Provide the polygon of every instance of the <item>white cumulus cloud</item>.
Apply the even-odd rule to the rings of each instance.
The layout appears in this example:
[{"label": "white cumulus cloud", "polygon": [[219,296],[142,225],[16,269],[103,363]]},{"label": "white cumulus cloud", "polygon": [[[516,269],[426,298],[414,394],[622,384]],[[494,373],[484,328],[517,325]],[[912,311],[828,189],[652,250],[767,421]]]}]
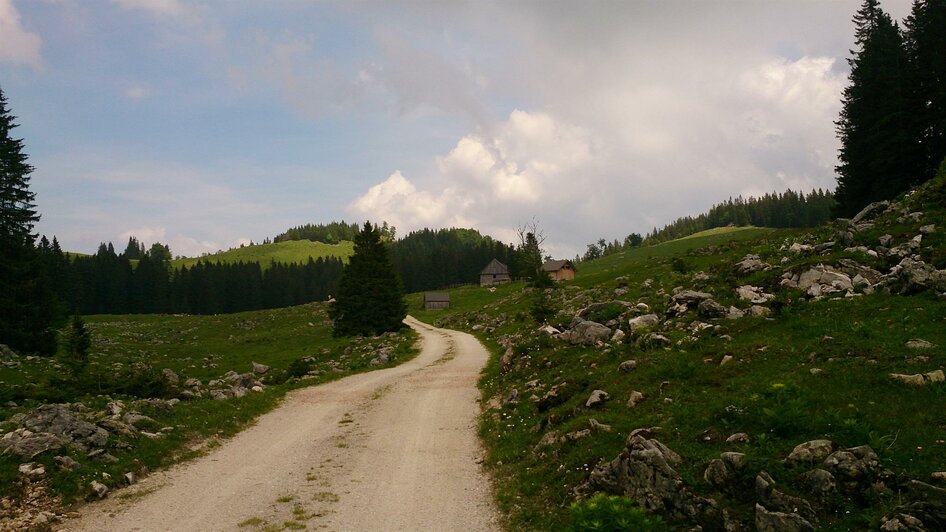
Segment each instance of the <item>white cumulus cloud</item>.
[{"label": "white cumulus cloud", "polygon": [[38,69],[43,65],[40,51],[42,40],[36,33],[28,31],[22,26],[21,17],[12,0],[0,0],[0,44],[0,61],[9,61],[15,63],[26,64]]}]

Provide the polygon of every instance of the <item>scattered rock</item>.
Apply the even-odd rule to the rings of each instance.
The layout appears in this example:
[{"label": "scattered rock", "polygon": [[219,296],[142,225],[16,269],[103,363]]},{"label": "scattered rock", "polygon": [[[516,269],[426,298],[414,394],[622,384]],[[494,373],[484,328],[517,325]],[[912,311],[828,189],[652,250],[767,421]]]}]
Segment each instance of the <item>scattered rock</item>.
[{"label": "scattered rock", "polygon": [[60,438],[52,434],[46,433],[35,433],[26,429],[20,428],[4,435],[0,440],[0,446],[3,450],[3,454],[11,454],[19,457],[22,459],[30,460],[37,456],[49,451],[57,451],[63,448],[64,444]]},{"label": "scattered rock", "polygon": [[[865,445],[836,451],[826,458],[823,463],[823,468],[833,474],[838,484],[838,487],[847,493],[860,494],[869,489],[880,487],[893,476],[892,472],[881,467],[879,458],[870,447]],[[880,486],[876,486],[879,482]]]},{"label": "scattered rock", "polygon": [[519,394],[518,389],[514,388],[508,392],[504,395],[502,403],[504,406],[512,404],[518,404],[519,400]]},{"label": "scattered rock", "polygon": [[776,297],[772,294],[765,293],[762,288],[749,285],[743,285],[735,289],[735,290],[739,298],[742,300],[748,301],[754,304],[763,304],[769,302]]},{"label": "scattered rock", "polygon": [[775,488],[775,483],[771,476],[766,472],[762,470],[757,476],[755,480],[755,493],[757,500],[769,510],[793,514],[797,514],[808,520],[812,520],[816,515],[810,503],[804,499],[786,494]]},{"label": "scattered rock", "polygon": [[584,320],[580,320],[569,330],[559,335],[559,338],[567,341],[572,344],[578,344],[591,346],[601,342],[607,342],[610,338],[612,333],[611,329],[604,325],[596,322]]},{"label": "scattered rock", "polygon": [[703,476],[705,481],[716,488],[722,489],[726,488],[733,478],[733,471],[720,459],[714,459],[709,462]]},{"label": "scattered rock", "polygon": [[786,463],[790,465],[794,465],[805,462],[810,463],[822,461],[830,455],[834,448],[834,442],[824,439],[813,440],[802,443],[796,446],[786,459]]},{"label": "scattered rock", "polygon": [[921,531],[946,530],[946,489],[939,488],[925,483],[913,480],[908,482],[906,486],[905,503],[895,509],[895,515],[890,519],[885,518],[880,530],[889,531]]},{"label": "scattered rock", "polygon": [[637,406],[641,402],[645,400],[646,398],[644,394],[638,391],[632,391],[626,404],[627,407],[632,408]]},{"label": "scattered rock", "polygon": [[720,456],[723,461],[725,462],[736,471],[740,471],[746,466],[746,456],[744,453],[732,452],[723,452]]},{"label": "scattered rock", "polygon": [[761,505],[757,503],[755,507],[755,527],[758,532],[803,532],[814,531],[814,527],[805,519],[797,513],[771,512]]},{"label": "scattered rock", "polygon": [[161,371],[162,378],[169,384],[172,386],[176,386],[179,384],[180,380],[179,376],[170,368],[163,368]]},{"label": "scattered rock", "polygon": [[562,332],[557,329],[549,325],[545,325],[537,329],[538,333],[542,336],[556,336]]},{"label": "scattered rock", "polygon": [[20,474],[31,480],[39,479],[45,476],[46,471],[43,465],[31,462],[29,463],[24,463],[19,465],[18,470]]},{"label": "scattered rock", "polygon": [[917,386],[924,386],[933,383],[943,382],[946,378],[946,374],[944,374],[943,370],[937,370],[923,374],[911,374],[913,375],[890,373],[889,377],[894,380],[906,384]]},{"label": "scattered rock", "polygon": [[658,333],[653,332],[645,335],[639,340],[639,344],[641,347],[654,349],[668,347],[672,345],[672,341],[667,337]]},{"label": "scattered rock", "polygon": [[91,491],[87,499],[102,499],[108,494],[109,490],[108,486],[104,484],[97,481],[92,481],[90,484]]},{"label": "scattered rock", "polygon": [[769,270],[773,267],[769,264],[762,261],[758,255],[750,254],[744,257],[741,261],[736,263],[735,266],[739,272],[745,274],[757,271]]},{"label": "scattered rock", "polygon": [[700,302],[698,306],[698,314],[702,317],[707,319],[720,318],[726,317],[730,310],[712,299],[707,299]]},{"label": "scattered rock", "polygon": [[734,356],[726,354],[728,355],[724,355],[720,362],[719,366],[723,366],[732,361]]},{"label": "scattered rock", "polygon": [[159,424],[152,418],[136,412],[130,412],[122,416],[122,421],[126,424],[131,426],[139,430],[143,427],[154,427]]},{"label": "scattered rock", "polygon": [[55,461],[61,469],[72,471],[78,470],[82,468],[81,464],[69,456],[64,455],[54,457]]},{"label": "scattered rock", "polygon": [[601,423],[593,418],[589,418],[589,428],[593,431],[611,432],[612,428],[610,425]]},{"label": "scattered rock", "polygon": [[754,317],[767,318],[772,315],[772,310],[767,307],[765,307],[758,305],[752,305],[749,309],[748,314]]},{"label": "scattered rock", "polygon": [[923,235],[928,235],[932,234],[936,231],[936,227],[933,223],[928,225],[924,225],[919,228],[919,232]]},{"label": "scattered rock", "polygon": [[137,438],[138,432],[136,428],[118,419],[110,418],[104,418],[98,422],[98,425],[104,429],[114,434],[130,438]]},{"label": "scattered rock", "polygon": [[624,360],[618,367],[619,371],[624,372],[629,372],[634,370],[637,366],[637,360]]},{"label": "scattered rock", "polygon": [[674,295],[672,299],[674,303],[687,305],[688,308],[695,308],[703,301],[712,298],[712,295],[704,292],[689,290],[682,290]]},{"label": "scattered rock", "polygon": [[801,481],[802,486],[810,493],[823,501],[836,492],[837,488],[836,482],[834,476],[829,472],[823,469],[818,468],[802,474]]},{"label": "scattered rock", "polygon": [[905,346],[910,349],[930,349],[934,347],[934,344],[922,339],[912,339],[906,342]]},{"label": "scattered rock", "polygon": [[613,343],[618,343],[623,342],[626,336],[623,330],[619,329],[616,329],[613,334],[610,341]]},{"label": "scattered rock", "polygon": [[659,323],[659,317],[655,314],[647,314],[633,318],[628,321],[629,332],[633,334],[635,332],[644,329],[652,328]]},{"label": "scattered rock", "polygon": [[584,405],[589,408],[594,408],[599,406],[610,399],[609,395],[606,391],[595,389],[591,394]]},{"label": "scattered rock", "polygon": [[870,203],[854,216],[850,221],[854,224],[871,220],[875,218],[887,210],[890,204],[890,201],[880,201],[878,202]]},{"label": "scattered rock", "polygon": [[743,432],[738,432],[740,433],[735,433],[729,436],[726,440],[727,443],[747,443],[751,440],[748,434]]},{"label": "scattered rock", "polygon": [[546,446],[554,445],[560,442],[561,438],[556,431],[551,431],[543,435],[543,436],[536,445],[535,448]]}]

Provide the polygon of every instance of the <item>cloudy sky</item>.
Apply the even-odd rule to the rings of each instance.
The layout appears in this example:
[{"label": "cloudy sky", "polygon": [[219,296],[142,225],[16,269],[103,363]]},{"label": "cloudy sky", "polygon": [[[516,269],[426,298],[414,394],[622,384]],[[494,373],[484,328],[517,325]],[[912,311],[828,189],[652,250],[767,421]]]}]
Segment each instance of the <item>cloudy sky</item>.
[{"label": "cloudy sky", "polygon": [[[550,254],[569,258],[594,240],[644,233],[684,215],[697,214],[727,197],[793,189],[833,188],[837,146],[833,124],[848,71],[845,61],[853,44],[852,16],[860,1],[415,1],[405,2],[113,0],[0,0],[0,82],[35,170],[31,182],[42,217],[38,231],[57,236],[67,250],[90,252],[103,240],[123,245],[129,235],[169,243],[174,254],[194,255],[272,236],[291,226],[342,219],[393,223],[401,236],[419,227],[473,227],[511,243],[516,227],[535,218],[545,231]],[[898,21],[909,13],[910,0],[881,0]]]}]

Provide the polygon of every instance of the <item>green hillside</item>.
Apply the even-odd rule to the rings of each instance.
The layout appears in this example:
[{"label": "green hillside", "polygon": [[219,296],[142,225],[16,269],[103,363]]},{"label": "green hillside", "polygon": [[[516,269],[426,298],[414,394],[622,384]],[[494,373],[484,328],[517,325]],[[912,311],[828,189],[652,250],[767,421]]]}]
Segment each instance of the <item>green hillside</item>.
[{"label": "green hillside", "polygon": [[196,258],[188,258],[176,259],[172,261],[172,266],[178,269],[182,266],[191,267],[199,261],[218,263],[260,263],[264,269],[272,262],[304,264],[311,258],[315,260],[319,258],[336,257],[346,261],[353,253],[353,243],[349,241],[343,241],[337,244],[328,244],[304,240],[295,240],[266,244],[259,244],[233,249],[223,252]]},{"label": "green hillside", "polygon": [[[778,530],[875,530],[902,512],[921,520],[932,530],[942,523],[946,456],[946,387],[936,374],[946,366],[946,178],[942,175],[915,192],[858,220],[809,230],[748,229],[707,233],[581,263],[576,280],[542,293],[518,283],[489,290],[473,286],[452,290],[449,311],[422,311],[420,295],[410,296],[411,313],[436,325],[464,329],[478,336],[495,353],[480,383],[485,399],[480,433],[487,445],[486,465],[495,476],[500,504],[513,530],[654,530],[609,511],[629,503],[584,499],[595,493],[629,497],[660,517],[668,529],[759,530],[783,513],[798,526]],[[799,443],[829,439],[825,452],[787,460]],[[553,316],[546,322],[558,330],[543,333],[532,314],[544,296]],[[736,289],[747,285],[758,289],[756,304],[744,299]],[[630,321],[651,313],[654,324],[631,331]],[[890,374],[917,375],[918,386],[899,381]],[[614,519],[623,519],[623,528],[601,528]],[[746,442],[726,441],[743,432]],[[799,288],[813,276],[823,281]]]}]

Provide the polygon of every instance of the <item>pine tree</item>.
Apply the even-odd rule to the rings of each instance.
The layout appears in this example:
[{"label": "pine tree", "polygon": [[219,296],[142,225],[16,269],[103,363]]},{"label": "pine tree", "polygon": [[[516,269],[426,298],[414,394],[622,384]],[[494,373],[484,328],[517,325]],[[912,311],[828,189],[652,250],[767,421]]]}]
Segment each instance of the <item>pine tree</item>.
[{"label": "pine tree", "polygon": [[18,126],[7,108],[7,100],[0,88],[0,238],[4,239],[4,245],[19,244],[32,244],[35,237],[32,233],[33,226],[39,219],[34,202],[36,194],[29,190],[29,175],[33,169],[27,162],[28,157],[23,151],[23,140],[11,138],[12,130]]},{"label": "pine tree", "polygon": [[79,376],[88,363],[89,357],[89,351],[91,347],[91,337],[83,321],[77,313],[72,319],[70,326],[67,332],[62,352],[60,356],[63,363],[69,370],[71,375],[74,379]]},{"label": "pine tree", "polygon": [[866,0],[855,16],[857,50],[852,50],[850,83],[844,92],[842,112],[836,124],[841,146],[839,157],[836,215],[850,216],[869,202],[893,197],[921,179],[921,160],[916,132],[916,116],[912,94],[909,64],[899,28],[879,6],[878,0]]},{"label": "pine tree", "polygon": [[0,342],[18,350],[48,354],[54,352],[56,347],[55,323],[59,315],[59,307],[45,274],[46,269],[42,258],[34,246],[35,236],[32,232],[34,225],[39,219],[34,202],[36,194],[29,190],[29,176],[33,168],[27,163],[28,157],[23,151],[23,140],[11,137],[12,131],[17,126],[7,107],[7,101],[0,88],[0,288]]},{"label": "pine tree", "polygon": [[381,242],[381,231],[367,221],[362,230],[354,237],[354,252],[343,272],[338,288],[335,302],[330,305],[329,314],[334,321],[333,335],[337,336],[372,335],[400,329],[407,312],[407,306],[404,300],[402,286],[390,260],[387,247]]},{"label": "pine tree", "polygon": [[905,37],[906,49],[911,63],[914,82],[918,134],[923,148],[923,179],[931,178],[946,156],[946,0],[915,0],[910,16],[905,21],[906,32]]}]

